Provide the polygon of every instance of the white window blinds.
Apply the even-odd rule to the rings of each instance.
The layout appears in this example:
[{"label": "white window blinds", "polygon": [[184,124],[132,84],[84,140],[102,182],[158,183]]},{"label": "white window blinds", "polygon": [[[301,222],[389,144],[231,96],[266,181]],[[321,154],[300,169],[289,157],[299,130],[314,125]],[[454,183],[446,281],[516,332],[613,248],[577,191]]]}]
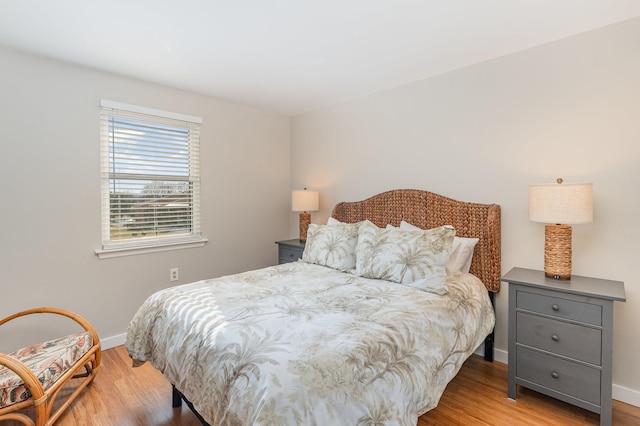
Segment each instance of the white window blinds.
[{"label": "white window blinds", "polygon": [[201,237],[200,226],[200,193],[199,140],[200,118],[102,100],[100,119],[102,193],[102,230],[103,250],[163,245],[192,241]]}]

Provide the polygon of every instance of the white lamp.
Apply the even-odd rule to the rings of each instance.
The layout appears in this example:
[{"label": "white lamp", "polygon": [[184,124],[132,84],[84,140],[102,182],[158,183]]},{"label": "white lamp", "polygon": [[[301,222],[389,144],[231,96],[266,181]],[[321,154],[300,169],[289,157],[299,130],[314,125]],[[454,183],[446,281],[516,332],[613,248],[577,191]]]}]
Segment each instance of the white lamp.
[{"label": "white lamp", "polygon": [[544,270],[547,277],[562,280],[569,280],[571,276],[572,258],[572,230],[570,224],[580,224],[592,222],[593,218],[593,196],[592,183],[582,183],[566,184],[559,178],[556,183],[548,184],[535,184],[529,186],[529,217],[532,221],[546,223],[545,234]]},{"label": "white lamp", "polygon": [[306,187],[302,190],[296,190],[292,191],[292,211],[296,212],[300,212],[299,216],[300,220],[299,231],[299,237],[300,241],[306,241],[307,231],[309,224],[311,223],[310,218],[310,211],[317,211],[319,208],[319,193],[316,191],[309,191]]}]

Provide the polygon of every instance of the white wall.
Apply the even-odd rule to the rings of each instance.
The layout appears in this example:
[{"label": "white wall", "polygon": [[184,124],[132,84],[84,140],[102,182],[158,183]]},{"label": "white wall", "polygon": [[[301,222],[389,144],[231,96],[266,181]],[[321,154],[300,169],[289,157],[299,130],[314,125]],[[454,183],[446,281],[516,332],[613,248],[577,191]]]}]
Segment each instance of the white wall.
[{"label": "white wall", "polygon": [[[291,187],[307,187],[321,191],[321,210],[312,215],[312,223],[324,222],[336,201],[356,201],[389,189],[404,188],[424,189],[461,200],[502,205],[502,268],[504,273],[515,266],[543,269],[544,225],[528,221],[528,185],[563,178],[568,182],[587,181],[594,182],[594,223],[574,226],[573,274],[625,281],[627,303],[615,303],[614,366],[614,397],[640,405],[640,371],[637,361],[640,350],[640,284],[638,278],[639,209],[640,154],[640,18],[625,22],[327,108],[293,117],[291,132]],[[507,317],[508,289],[505,283],[497,299],[496,346],[503,360],[507,349]],[[292,217],[289,231],[294,234],[298,218]]]},{"label": "white wall", "polygon": [[[289,117],[135,80],[31,56],[0,48],[0,314],[0,318],[22,309],[46,305],[68,308],[86,316],[107,343],[117,344],[136,310],[151,293],[174,284],[169,282],[169,268],[178,267],[181,273],[178,284],[275,264],[278,256],[275,241],[289,236],[290,160]],[[112,259],[99,260],[93,251],[101,245],[100,213],[99,103],[101,98],[203,117],[201,148],[202,194],[202,230],[209,241],[205,247]],[[15,326],[16,332],[0,330],[0,350],[17,349],[21,341],[33,343],[33,334],[17,337],[22,326]]]}]

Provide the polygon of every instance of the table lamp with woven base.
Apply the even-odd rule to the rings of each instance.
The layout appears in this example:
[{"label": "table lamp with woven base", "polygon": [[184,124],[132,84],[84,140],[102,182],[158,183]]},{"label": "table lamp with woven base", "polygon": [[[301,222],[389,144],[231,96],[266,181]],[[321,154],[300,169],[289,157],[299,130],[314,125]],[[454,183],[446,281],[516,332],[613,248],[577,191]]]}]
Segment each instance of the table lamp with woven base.
[{"label": "table lamp with woven base", "polygon": [[593,216],[592,183],[564,184],[562,179],[557,179],[555,184],[542,184],[530,185],[529,192],[529,216],[532,221],[545,223],[544,266],[545,276],[560,280],[570,280],[572,268],[572,227],[568,224],[579,224],[592,222]]},{"label": "table lamp with woven base", "polygon": [[296,212],[300,212],[299,217],[299,237],[300,241],[306,241],[307,233],[308,228],[311,222],[311,217],[309,211],[317,211],[319,207],[319,195],[317,191],[309,191],[306,187],[302,190],[296,190],[292,191],[292,211]]}]

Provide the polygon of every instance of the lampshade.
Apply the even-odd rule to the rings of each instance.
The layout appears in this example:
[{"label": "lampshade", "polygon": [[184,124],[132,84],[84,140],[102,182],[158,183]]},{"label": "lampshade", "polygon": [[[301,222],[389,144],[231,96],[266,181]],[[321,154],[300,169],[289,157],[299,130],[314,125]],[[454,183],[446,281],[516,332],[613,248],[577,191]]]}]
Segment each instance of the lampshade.
[{"label": "lampshade", "polygon": [[319,195],[318,191],[311,191],[306,188],[303,190],[296,190],[292,191],[292,211],[297,212],[302,212],[317,211],[319,208]]},{"label": "lampshade", "polygon": [[538,222],[558,224],[579,224],[588,223],[593,221],[593,206],[592,183],[571,183],[573,184],[562,183],[562,179],[557,179],[560,182],[548,184],[538,184],[530,185],[529,190],[529,217],[531,221]]}]

